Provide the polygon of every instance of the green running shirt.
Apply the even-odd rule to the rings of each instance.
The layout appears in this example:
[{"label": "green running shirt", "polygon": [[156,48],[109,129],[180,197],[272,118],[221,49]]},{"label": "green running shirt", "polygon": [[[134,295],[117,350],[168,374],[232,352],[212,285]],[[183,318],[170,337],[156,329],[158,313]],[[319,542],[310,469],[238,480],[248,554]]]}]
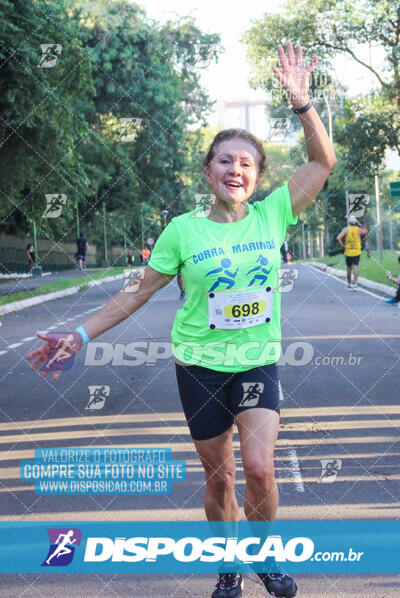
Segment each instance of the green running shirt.
[{"label": "green running shirt", "polygon": [[178,361],[190,365],[197,365],[218,371],[239,372],[278,361],[281,353],[281,299],[279,289],[280,248],[285,238],[287,227],[297,223],[297,218],[293,217],[288,183],[261,200],[248,205],[248,214],[241,221],[230,223],[219,223],[209,220],[204,209],[197,209],[173,218],[156,241],[148,266],[161,273],[174,276],[180,270],[184,281],[186,298],[182,308],[177,311],[171,333],[173,355]]}]

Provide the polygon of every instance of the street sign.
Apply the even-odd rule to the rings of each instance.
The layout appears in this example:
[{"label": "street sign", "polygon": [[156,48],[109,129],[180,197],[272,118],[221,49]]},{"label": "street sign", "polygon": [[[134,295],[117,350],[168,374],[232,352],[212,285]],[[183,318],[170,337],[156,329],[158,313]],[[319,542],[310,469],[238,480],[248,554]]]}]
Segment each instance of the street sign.
[{"label": "street sign", "polygon": [[396,182],[390,182],[390,193],[392,198],[399,197],[400,197],[400,181]]}]

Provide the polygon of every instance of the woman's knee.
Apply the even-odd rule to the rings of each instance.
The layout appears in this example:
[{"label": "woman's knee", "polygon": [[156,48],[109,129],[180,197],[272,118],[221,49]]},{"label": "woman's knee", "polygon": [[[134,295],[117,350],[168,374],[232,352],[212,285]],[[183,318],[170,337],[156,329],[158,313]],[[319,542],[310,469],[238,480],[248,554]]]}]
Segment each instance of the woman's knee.
[{"label": "woman's knee", "polygon": [[230,490],[234,488],[235,482],[235,469],[234,465],[229,466],[219,464],[214,467],[212,466],[205,466],[205,470],[206,482],[208,486],[222,491],[225,490]]},{"label": "woman's knee", "polygon": [[244,472],[247,484],[264,490],[272,488],[275,483],[275,472],[273,460],[269,460],[265,461],[254,461],[246,465]]}]

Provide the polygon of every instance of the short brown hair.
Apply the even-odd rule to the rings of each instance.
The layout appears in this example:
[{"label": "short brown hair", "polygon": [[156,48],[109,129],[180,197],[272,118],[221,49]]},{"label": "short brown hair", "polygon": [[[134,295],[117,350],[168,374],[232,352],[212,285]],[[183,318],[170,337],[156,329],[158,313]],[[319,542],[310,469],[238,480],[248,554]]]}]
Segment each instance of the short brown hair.
[{"label": "short brown hair", "polygon": [[251,144],[257,151],[259,155],[259,161],[258,168],[260,176],[264,172],[266,165],[266,156],[261,141],[251,133],[244,129],[234,128],[227,129],[220,132],[215,136],[209,148],[204,160],[203,167],[207,167],[214,157],[217,145],[225,141],[239,138],[244,140]]}]

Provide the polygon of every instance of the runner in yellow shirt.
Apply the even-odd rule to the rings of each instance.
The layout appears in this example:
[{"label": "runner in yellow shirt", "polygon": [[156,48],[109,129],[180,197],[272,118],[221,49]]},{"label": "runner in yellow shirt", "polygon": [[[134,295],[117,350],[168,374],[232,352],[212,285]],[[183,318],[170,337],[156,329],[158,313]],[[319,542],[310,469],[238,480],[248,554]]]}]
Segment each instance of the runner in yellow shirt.
[{"label": "runner in yellow shirt", "polygon": [[[341,246],[345,249],[344,254],[346,259],[347,271],[347,280],[348,282],[347,289],[357,291],[358,289],[359,261],[362,249],[361,246],[361,236],[368,235],[368,229],[357,220],[355,216],[350,216],[348,219],[348,226],[341,231],[337,237],[337,240]],[[352,281],[352,271],[353,273],[353,284]],[[343,245],[343,238],[345,242]]]}]

